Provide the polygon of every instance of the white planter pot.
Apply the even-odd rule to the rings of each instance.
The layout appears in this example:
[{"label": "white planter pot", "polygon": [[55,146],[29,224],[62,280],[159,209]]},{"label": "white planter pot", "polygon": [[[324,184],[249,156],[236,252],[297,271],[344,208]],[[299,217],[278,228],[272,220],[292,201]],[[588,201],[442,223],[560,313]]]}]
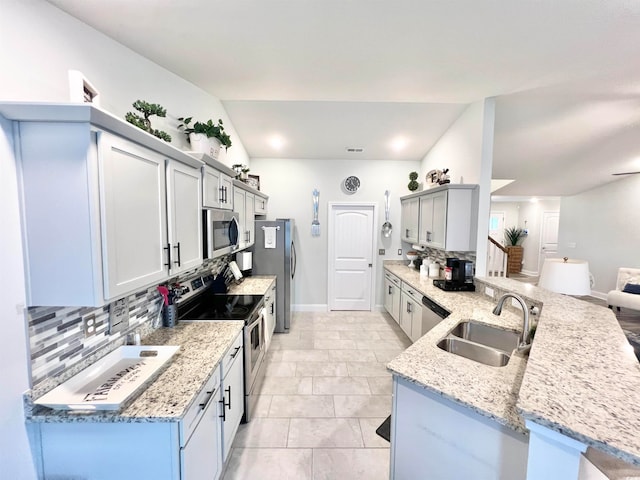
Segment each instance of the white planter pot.
[{"label": "white planter pot", "polygon": [[190,133],[189,138],[191,146],[192,151],[202,153],[209,155],[210,153],[210,145],[209,138],[205,134],[199,133]]},{"label": "white planter pot", "polygon": [[208,153],[213,159],[217,160],[219,156],[221,149],[221,142],[216,138],[212,137],[208,139],[209,143],[209,153]]}]

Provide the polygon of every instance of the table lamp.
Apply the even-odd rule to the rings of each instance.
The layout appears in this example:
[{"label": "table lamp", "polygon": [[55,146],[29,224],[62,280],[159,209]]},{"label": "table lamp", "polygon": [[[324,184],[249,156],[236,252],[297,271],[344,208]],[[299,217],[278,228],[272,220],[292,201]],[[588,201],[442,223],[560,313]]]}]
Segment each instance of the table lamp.
[{"label": "table lamp", "polygon": [[591,294],[591,277],[588,262],[583,260],[565,258],[546,258],[543,265],[538,284],[538,286],[554,292],[570,295],[583,296]]}]

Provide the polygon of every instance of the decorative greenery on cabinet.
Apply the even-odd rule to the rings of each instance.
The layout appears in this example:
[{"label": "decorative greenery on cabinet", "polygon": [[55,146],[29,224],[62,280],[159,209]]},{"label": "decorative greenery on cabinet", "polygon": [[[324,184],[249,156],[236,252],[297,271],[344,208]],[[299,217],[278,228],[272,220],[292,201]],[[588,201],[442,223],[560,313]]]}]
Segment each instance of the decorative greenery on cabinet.
[{"label": "decorative greenery on cabinet", "polygon": [[127,112],[125,116],[125,120],[135,126],[167,142],[171,142],[172,138],[170,135],[163,131],[152,128],[150,118],[151,116],[155,115],[159,117],[166,117],[166,109],[159,104],[151,103],[141,100],[137,100],[131,105],[142,114],[142,116],[133,112]]}]

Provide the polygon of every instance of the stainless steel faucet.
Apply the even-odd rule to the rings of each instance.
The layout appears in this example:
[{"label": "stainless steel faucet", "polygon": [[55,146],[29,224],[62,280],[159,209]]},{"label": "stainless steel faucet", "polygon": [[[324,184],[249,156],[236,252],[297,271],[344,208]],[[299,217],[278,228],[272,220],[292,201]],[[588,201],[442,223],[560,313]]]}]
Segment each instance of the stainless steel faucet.
[{"label": "stainless steel faucet", "polygon": [[496,306],[493,310],[493,314],[498,316],[501,314],[504,303],[507,298],[513,298],[521,305],[523,312],[523,324],[522,331],[517,349],[518,352],[525,353],[529,350],[531,346],[530,342],[529,325],[529,315],[528,308],[524,300],[519,295],[511,293],[506,293],[500,298]]}]

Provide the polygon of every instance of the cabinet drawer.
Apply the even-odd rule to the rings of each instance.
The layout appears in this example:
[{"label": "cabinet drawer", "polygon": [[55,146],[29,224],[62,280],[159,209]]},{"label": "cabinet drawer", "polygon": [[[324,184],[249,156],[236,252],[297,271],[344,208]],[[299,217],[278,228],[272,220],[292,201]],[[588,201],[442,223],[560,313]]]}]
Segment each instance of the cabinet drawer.
[{"label": "cabinet drawer", "polygon": [[243,350],[243,332],[241,331],[236,338],[233,343],[224,356],[221,365],[221,374],[223,378],[224,378],[230,369],[234,361],[238,359],[242,362]]},{"label": "cabinet drawer", "polygon": [[221,379],[220,374],[220,368],[215,368],[211,376],[197,396],[193,404],[191,405],[180,424],[180,447],[184,447],[188,441],[191,435],[197,426],[208,404],[216,401],[217,393],[220,386]]},{"label": "cabinet drawer", "polygon": [[421,303],[422,295],[422,294],[418,292],[418,291],[408,284],[403,282],[402,285],[402,291],[412,298],[414,300],[419,303]]},{"label": "cabinet drawer", "polygon": [[385,278],[400,288],[402,283],[400,279],[393,274],[389,272],[385,272]]}]

